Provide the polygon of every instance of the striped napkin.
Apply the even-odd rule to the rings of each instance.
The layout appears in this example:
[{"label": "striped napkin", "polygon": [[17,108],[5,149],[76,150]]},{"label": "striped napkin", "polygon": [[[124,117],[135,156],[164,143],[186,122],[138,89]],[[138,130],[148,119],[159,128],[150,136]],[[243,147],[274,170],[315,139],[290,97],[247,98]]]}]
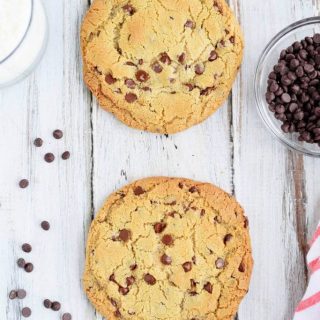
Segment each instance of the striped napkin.
[{"label": "striped napkin", "polygon": [[310,270],[311,274],[309,285],[305,294],[302,300],[297,307],[295,315],[294,320],[320,320],[320,224],[319,224],[315,234],[311,243],[311,248],[308,254],[307,259],[308,266]]}]

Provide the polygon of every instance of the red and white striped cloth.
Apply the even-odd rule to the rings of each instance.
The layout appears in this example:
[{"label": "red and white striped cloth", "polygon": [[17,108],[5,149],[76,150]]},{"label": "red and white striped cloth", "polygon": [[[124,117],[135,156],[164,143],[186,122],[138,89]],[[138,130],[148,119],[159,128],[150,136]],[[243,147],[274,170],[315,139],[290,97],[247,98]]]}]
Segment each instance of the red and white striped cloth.
[{"label": "red and white striped cloth", "polygon": [[320,223],[311,243],[311,248],[308,254],[307,259],[308,266],[311,272],[311,276],[308,288],[301,302],[297,307],[295,315],[294,320],[320,320]]}]

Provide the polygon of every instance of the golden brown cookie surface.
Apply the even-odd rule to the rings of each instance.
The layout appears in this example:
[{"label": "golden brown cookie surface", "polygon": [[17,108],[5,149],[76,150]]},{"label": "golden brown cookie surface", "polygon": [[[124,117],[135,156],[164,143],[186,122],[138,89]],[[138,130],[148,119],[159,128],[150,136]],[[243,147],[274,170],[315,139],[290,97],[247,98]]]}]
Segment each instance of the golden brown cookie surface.
[{"label": "golden brown cookie surface", "polygon": [[240,302],[248,290],[252,267],[251,249],[247,221],[239,204],[231,197],[220,189],[210,184],[175,178],[150,178],[138,181],[127,186],[110,196],[92,224],[88,240],[86,265],[84,277],[84,288],[93,305],[108,319],[132,319],[147,320],[151,319],[176,320],[232,320]]},{"label": "golden brown cookie surface", "polygon": [[175,133],[201,122],[214,112],[228,96],[242,59],[243,43],[241,32],[238,23],[224,0],[132,0],[128,1],[118,0],[95,0],[85,17],[82,27],[81,38],[84,66],[84,77],[88,86],[97,97],[101,106],[112,113],[123,122],[132,127],[153,132],[166,133]]}]

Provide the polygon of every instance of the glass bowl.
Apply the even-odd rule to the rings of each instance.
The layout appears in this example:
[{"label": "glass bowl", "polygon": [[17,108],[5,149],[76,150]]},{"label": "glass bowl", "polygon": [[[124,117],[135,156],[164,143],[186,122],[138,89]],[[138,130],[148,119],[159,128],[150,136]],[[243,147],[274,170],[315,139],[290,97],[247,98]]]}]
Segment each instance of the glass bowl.
[{"label": "glass bowl", "polygon": [[316,157],[320,157],[320,146],[317,144],[310,144],[298,141],[298,133],[284,133],[281,129],[282,122],[276,119],[273,113],[269,110],[265,95],[267,91],[267,82],[269,73],[273,70],[273,66],[277,64],[281,51],[291,45],[296,41],[300,41],[307,36],[312,36],[316,33],[320,33],[320,17],[315,17],[302,20],[292,24],[276,35],[269,43],[264,50],[259,60],[256,71],[254,83],[255,89],[255,96],[260,116],[267,127],[282,143],[291,149],[310,156]]}]

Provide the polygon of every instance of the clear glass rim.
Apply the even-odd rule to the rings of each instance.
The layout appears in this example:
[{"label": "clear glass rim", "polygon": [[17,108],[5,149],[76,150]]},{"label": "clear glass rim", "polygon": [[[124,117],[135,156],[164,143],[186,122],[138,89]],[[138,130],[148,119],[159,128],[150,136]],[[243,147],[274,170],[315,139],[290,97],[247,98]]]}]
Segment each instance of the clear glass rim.
[{"label": "clear glass rim", "polygon": [[261,100],[262,94],[259,79],[265,60],[267,56],[276,43],[289,33],[303,26],[306,26],[318,23],[320,24],[320,16],[312,17],[300,20],[290,25],[282,30],[272,38],[263,51],[259,58],[255,73],[254,82],[255,100],[258,108],[258,112],[265,125],[277,139],[279,141],[290,149],[298,152],[305,155],[320,158],[320,146],[319,148],[319,152],[314,152],[303,147],[294,142],[279,135],[275,128],[268,123],[264,114],[265,109]]},{"label": "clear glass rim", "polygon": [[8,59],[16,52],[23,42],[25,40],[26,36],[27,35],[31,25],[33,16],[34,6],[34,0],[30,0],[31,9],[30,12],[30,17],[25,31],[19,42],[18,42],[16,46],[4,59],[0,60],[0,64],[4,62]]}]

